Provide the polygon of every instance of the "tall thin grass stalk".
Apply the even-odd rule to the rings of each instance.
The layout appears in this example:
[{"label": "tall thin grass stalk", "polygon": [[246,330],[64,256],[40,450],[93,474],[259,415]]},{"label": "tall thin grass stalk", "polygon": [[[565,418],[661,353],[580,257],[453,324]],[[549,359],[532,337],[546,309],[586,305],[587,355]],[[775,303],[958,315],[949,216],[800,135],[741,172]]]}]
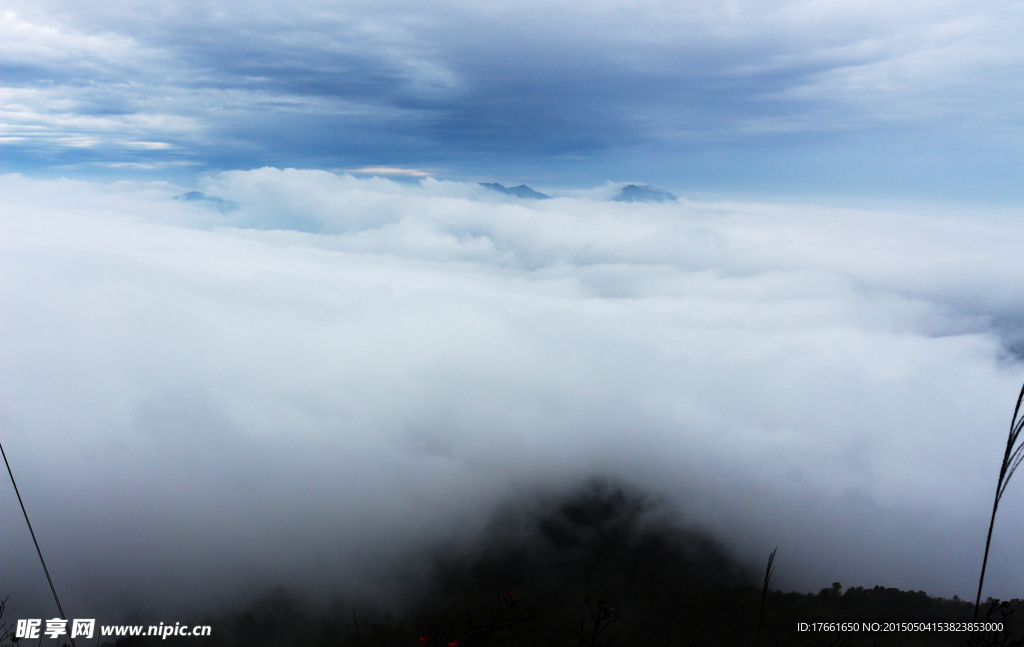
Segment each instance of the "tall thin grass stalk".
[{"label": "tall thin grass stalk", "polygon": [[755,647],[758,647],[764,608],[769,585],[771,576],[774,569],[773,563],[777,550],[777,546],[769,556],[768,564],[766,570],[761,600],[755,643]]},{"label": "tall thin grass stalk", "polygon": [[1013,474],[1024,458],[1024,443],[1018,444],[1024,424],[1024,418],[1018,420],[1018,416],[1024,396],[1024,386],[1018,398],[1012,419],[998,481],[987,538],[974,611],[974,621],[977,621],[981,595],[986,569],[995,518],[1000,501]]},{"label": "tall thin grass stalk", "polygon": [[[8,460],[1,444],[0,445],[0,454],[3,458],[26,522],[38,554],[41,564],[62,620],[66,620],[66,616],[61,605],[37,540],[32,527],[25,507]],[[73,638],[69,638],[72,647],[77,647]]]},{"label": "tall thin grass stalk", "polygon": [[352,611],[354,624],[357,640],[358,647],[362,647],[361,638],[359,630],[358,623],[354,607],[353,606]]}]

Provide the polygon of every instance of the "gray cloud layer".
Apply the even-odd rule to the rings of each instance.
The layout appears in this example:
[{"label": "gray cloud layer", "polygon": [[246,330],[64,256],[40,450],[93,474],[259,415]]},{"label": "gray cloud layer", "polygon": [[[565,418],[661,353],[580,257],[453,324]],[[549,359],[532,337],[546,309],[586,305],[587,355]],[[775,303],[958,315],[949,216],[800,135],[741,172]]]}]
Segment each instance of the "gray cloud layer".
[{"label": "gray cloud layer", "polygon": [[349,168],[373,164],[430,165],[450,174],[541,173],[604,179],[628,167],[663,183],[695,181],[716,187],[795,186],[828,192],[870,183],[876,191],[900,193],[909,187],[946,193],[986,186],[984,195],[1013,193],[1004,180],[1020,169],[1021,56],[1017,42],[1024,18],[1015,3],[830,3],[590,3],[585,12],[575,3],[309,3],[285,8],[274,3],[162,3],[116,2],[104,5],[57,0],[41,3],[13,2],[2,19],[2,142],[12,171],[41,166],[122,165],[115,168],[236,168],[264,164]]},{"label": "gray cloud layer", "polygon": [[[417,184],[270,168],[210,175],[199,189],[226,202],[171,200],[185,190],[165,183],[97,183],[2,176],[0,424],[29,508],[68,606],[112,614],[130,607],[209,608],[244,591],[283,582],[315,594],[341,589],[385,596],[388,574],[433,541],[471,538],[495,503],[545,485],[557,487],[598,472],[618,476],[666,496],[691,520],[715,531],[742,556],[759,559],[778,544],[780,584],[797,588],[881,584],[967,596],[976,576],[1001,442],[1020,380],[1022,224],[1018,213],[933,213],[736,203],[627,204],[610,201],[616,186],[564,193],[538,186],[556,199],[524,202],[466,183],[425,180]],[[44,603],[46,590],[24,529],[13,521],[0,529],[0,581]],[[1018,596],[1023,567],[1010,548],[1024,528],[1015,485],[997,527],[989,593]],[[17,503],[0,496],[3,518],[16,519]]]}]

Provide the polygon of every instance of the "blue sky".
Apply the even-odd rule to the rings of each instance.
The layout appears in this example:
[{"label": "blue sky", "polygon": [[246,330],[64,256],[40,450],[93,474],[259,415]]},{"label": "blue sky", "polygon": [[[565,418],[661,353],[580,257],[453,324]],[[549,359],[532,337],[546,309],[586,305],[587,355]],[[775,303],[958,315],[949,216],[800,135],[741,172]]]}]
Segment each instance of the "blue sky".
[{"label": "blue sky", "polygon": [[693,193],[840,196],[1018,202],[1022,196],[1022,109],[1024,8],[1013,2],[645,2],[430,2],[310,2],[297,6],[268,2],[95,3],[15,0],[4,5],[0,43],[0,170],[43,175],[186,178],[213,171],[265,166],[336,169],[382,166],[423,169],[446,179],[517,179],[547,186],[594,186],[607,180],[648,181]]}]

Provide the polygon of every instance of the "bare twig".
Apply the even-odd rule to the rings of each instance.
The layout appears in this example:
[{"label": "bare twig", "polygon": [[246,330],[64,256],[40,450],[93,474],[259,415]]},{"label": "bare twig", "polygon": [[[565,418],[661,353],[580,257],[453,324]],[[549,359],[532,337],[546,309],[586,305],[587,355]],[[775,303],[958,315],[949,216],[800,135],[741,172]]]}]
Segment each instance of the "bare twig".
[{"label": "bare twig", "polygon": [[[12,627],[6,622],[0,624],[0,643],[8,639],[13,634]],[[0,601],[0,619],[3,616],[8,598],[6,597]]]}]

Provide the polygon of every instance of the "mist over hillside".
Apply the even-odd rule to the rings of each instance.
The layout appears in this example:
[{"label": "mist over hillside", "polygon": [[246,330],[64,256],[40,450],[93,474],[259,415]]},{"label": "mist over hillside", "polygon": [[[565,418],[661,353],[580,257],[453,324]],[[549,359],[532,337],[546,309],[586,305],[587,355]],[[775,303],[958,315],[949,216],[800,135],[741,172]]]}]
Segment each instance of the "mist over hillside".
[{"label": "mist over hillside", "polygon": [[[540,492],[567,493],[596,474],[626,483],[664,504],[743,569],[780,546],[778,587],[813,592],[840,580],[845,586],[889,586],[967,597],[976,583],[996,470],[1021,376],[1024,226],[1019,213],[689,201],[626,203],[609,199],[620,184],[565,192],[538,186],[551,200],[514,200],[475,184],[424,179],[412,184],[317,171],[266,168],[209,175],[193,188],[160,182],[95,182],[0,176],[0,337],[0,417],[7,452],[65,607],[77,617],[218,613],[279,584],[322,605],[341,592],[383,606],[404,603],[409,581],[429,582],[430,550],[445,544],[454,556],[495,549],[492,518],[509,500],[530,506]],[[42,617],[51,602],[26,529],[16,521],[0,526],[0,573],[13,617]],[[987,593],[1019,598],[1024,567],[1011,548],[1024,529],[1022,507],[1007,504],[996,526]],[[546,542],[586,542],[553,521]],[[1,518],[19,520],[16,498],[0,495]],[[529,558],[543,570],[545,552],[539,548]]]}]

